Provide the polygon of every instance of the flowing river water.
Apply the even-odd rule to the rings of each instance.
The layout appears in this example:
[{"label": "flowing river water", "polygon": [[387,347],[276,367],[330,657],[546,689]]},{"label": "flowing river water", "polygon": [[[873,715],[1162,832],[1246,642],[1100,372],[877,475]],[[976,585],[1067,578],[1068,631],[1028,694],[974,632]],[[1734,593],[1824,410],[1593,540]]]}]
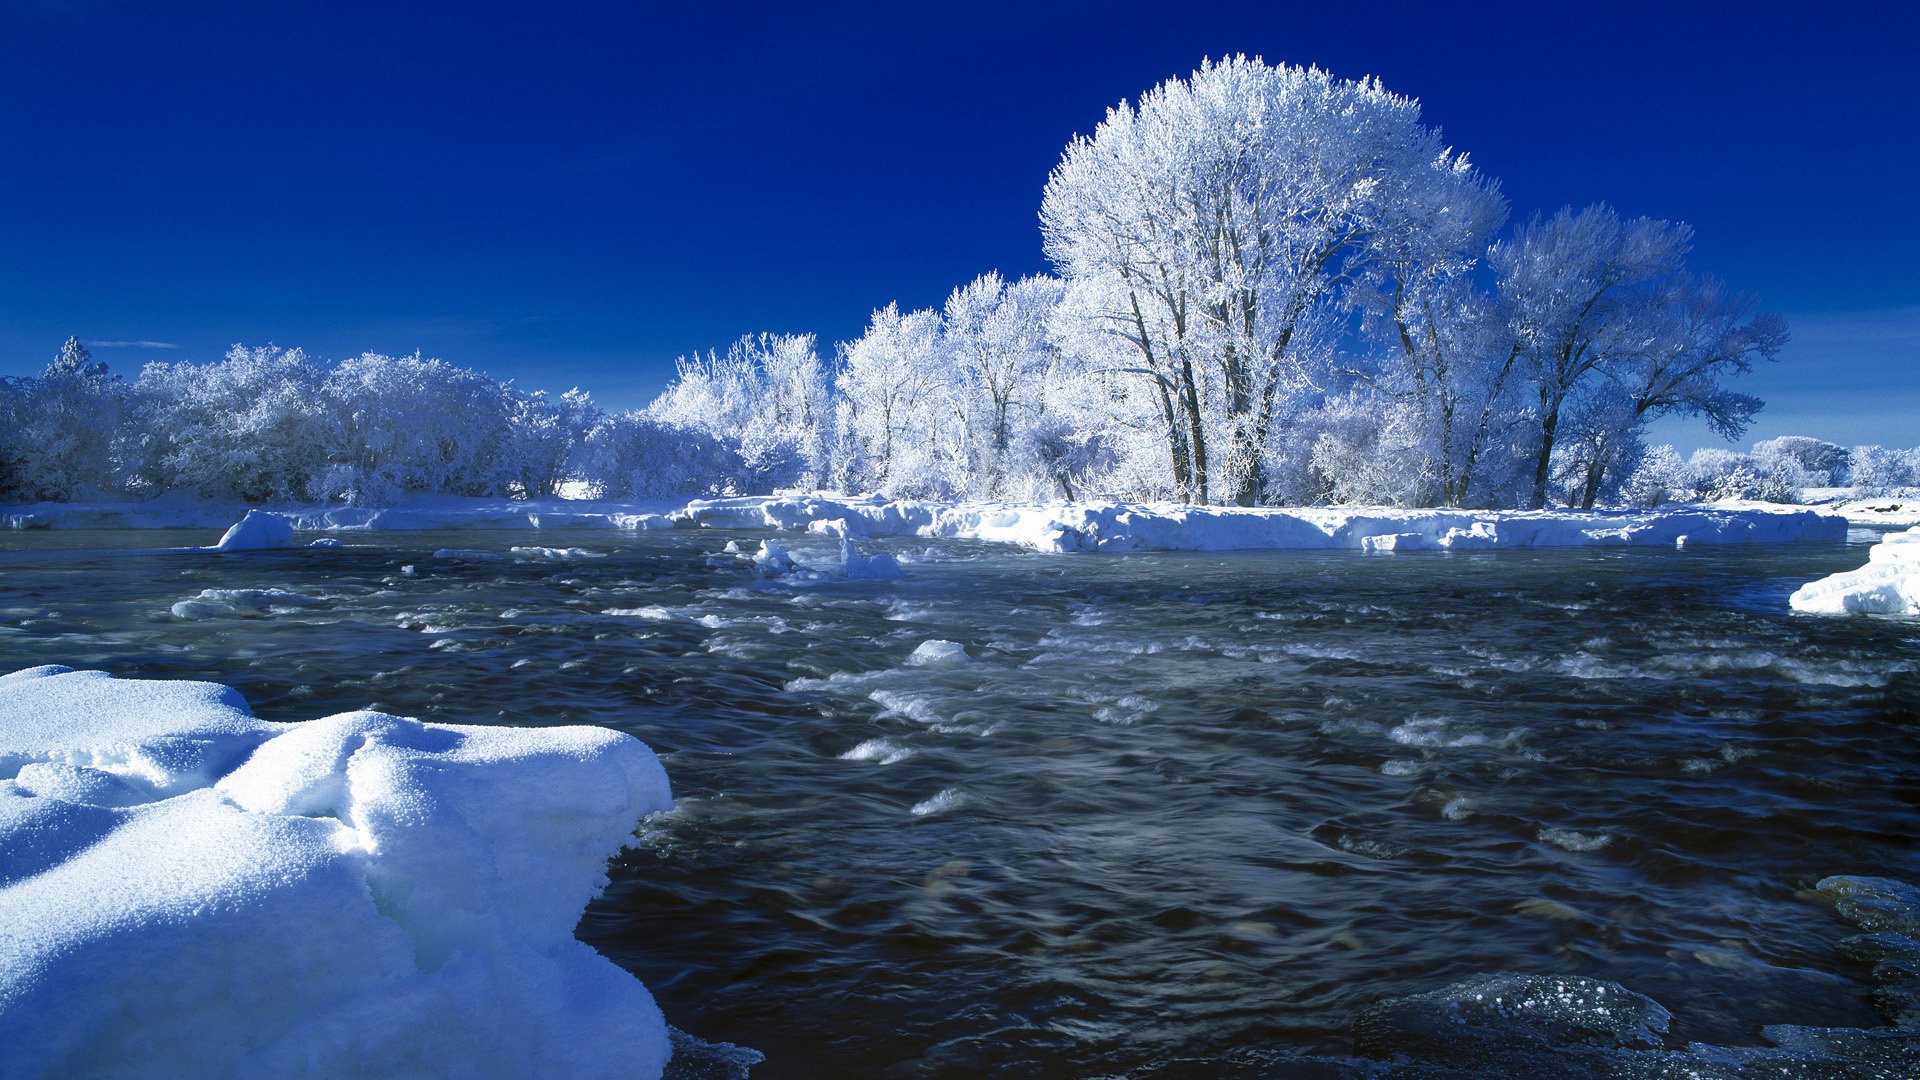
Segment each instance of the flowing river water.
[{"label": "flowing river water", "polygon": [[1354,1054],[1353,1018],[1369,1004],[1497,970],[1621,982],[1673,1010],[1669,1044],[1757,1045],[1762,1024],[1877,1026],[1866,968],[1834,948],[1849,928],[1807,891],[1822,876],[1855,872],[1920,882],[1920,621],[1792,615],[1785,598],[1800,583],[1865,561],[1863,542],[1685,550],[1614,549],[1377,555],[1343,552],[1047,556],[980,542],[883,541],[907,573],[890,582],[843,577],[826,539],[793,539],[794,556],[827,569],[772,578],[722,547],[745,532],[352,533],[342,546],[216,556],[161,547],[212,541],[199,533],[85,531],[0,534],[0,670],[54,662],[131,677],[208,679],[237,687],[263,719],[295,721],[366,706],[443,723],[598,724],[639,735],[663,757],[680,805],[649,823],[578,934],[644,980],[676,1027],[766,1052],[757,1076],[952,1075],[1282,1075]]}]

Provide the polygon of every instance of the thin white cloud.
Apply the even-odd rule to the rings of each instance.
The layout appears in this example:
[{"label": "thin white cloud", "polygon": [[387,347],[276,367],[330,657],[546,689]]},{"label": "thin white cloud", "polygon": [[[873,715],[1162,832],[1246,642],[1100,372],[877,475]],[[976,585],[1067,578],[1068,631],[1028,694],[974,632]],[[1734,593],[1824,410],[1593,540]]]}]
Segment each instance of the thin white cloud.
[{"label": "thin white cloud", "polygon": [[175,350],[183,349],[181,345],[167,342],[144,340],[86,340],[81,343],[88,348],[129,348]]}]

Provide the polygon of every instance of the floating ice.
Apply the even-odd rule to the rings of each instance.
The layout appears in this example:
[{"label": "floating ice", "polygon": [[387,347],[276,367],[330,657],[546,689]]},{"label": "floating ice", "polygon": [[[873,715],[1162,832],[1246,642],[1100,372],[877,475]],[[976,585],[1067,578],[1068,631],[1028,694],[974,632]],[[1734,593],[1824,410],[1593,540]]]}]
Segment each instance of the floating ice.
[{"label": "floating ice", "polygon": [[906,661],[907,666],[926,667],[936,667],[953,666],[966,663],[969,658],[963,645],[949,640],[934,639],[921,642],[908,657]]},{"label": "floating ice", "polygon": [[512,555],[520,559],[559,561],[587,558],[605,558],[609,553],[574,547],[559,548],[540,546],[514,546],[509,549]]},{"label": "floating ice", "polygon": [[1812,614],[1875,614],[1920,615],[1920,525],[1903,532],[1888,534],[1870,549],[1868,563],[1860,569],[1838,573],[1802,586],[1791,595],[1789,602],[1793,609]]},{"label": "floating ice", "polygon": [[212,550],[223,552],[285,548],[293,546],[293,526],[291,520],[282,515],[258,510],[248,510],[244,517],[229,528]]},{"label": "floating ice", "polygon": [[596,728],[511,729],[438,725],[363,711],[293,725],[258,721],[233,690],[209,683],[137,681],[49,666],[0,677],[0,794],[0,1074],[24,1076],[659,1076],[669,1052],[666,1028],[643,985],[572,937],[581,912],[641,815],[671,806],[666,776],[650,750],[627,735]]},{"label": "floating ice", "polygon": [[768,576],[781,576],[796,571],[799,567],[782,546],[772,540],[764,540],[753,557],[753,562],[760,572]]},{"label": "floating ice", "polygon": [[169,610],[175,617],[194,620],[241,615],[265,615],[276,609],[303,608],[323,603],[319,598],[277,588],[263,589],[206,589],[196,596],[173,604]]},{"label": "floating ice", "polygon": [[858,554],[851,541],[842,539],[840,543],[840,564],[843,575],[848,578],[878,580],[889,580],[903,577],[904,573],[895,559],[890,555],[883,553],[867,556]]}]

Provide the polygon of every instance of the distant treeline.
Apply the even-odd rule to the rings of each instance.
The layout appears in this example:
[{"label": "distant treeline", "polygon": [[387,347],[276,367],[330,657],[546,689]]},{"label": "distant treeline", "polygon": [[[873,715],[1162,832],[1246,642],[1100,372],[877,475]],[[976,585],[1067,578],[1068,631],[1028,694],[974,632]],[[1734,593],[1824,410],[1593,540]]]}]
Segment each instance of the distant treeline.
[{"label": "distant treeline", "polygon": [[759,335],[682,361],[667,393],[640,414],[606,414],[581,393],[529,394],[435,360],[368,355],[323,366],[294,351],[237,348],[218,364],[151,364],[129,385],[106,375],[73,341],[44,377],[0,384],[0,499],[182,492],[239,498],[380,501],[402,492],[543,497],[570,479],[610,497],[820,487],[912,497],[1028,500],[1100,496],[1210,503],[1534,506],[1747,495],[1779,498],[1823,480],[1889,488],[1915,483],[1912,453],[1774,439],[1749,456],[1706,451],[1687,462],[1643,439],[1650,423],[1664,416],[1698,416],[1729,440],[1743,435],[1763,403],[1726,385],[1786,343],[1785,322],[1685,267],[1692,232],[1682,223],[1620,216],[1604,205],[1535,216],[1512,229],[1499,187],[1422,122],[1417,101],[1319,71],[1229,58],[1151,90],[1069,145],[1041,197],[1042,241],[1057,274],[1009,282],[991,272],[954,291],[940,310],[878,309],[864,334],[822,360],[812,335]]},{"label": "distant treeline", "polygon": [[[864,396],[854,355],[871,344],[842,347],[836,371],[821,362],[810,335],[764,335],[739,341],[725,354],[684,361],[672,387],[647,410],[619,415],[597,408],[585,392],[528,393],[438,360],[370,354],[327,365],[294,350],[234,347],[220,362],[150,364],[131,383],[111,374],[71,338],[40,378],[0,379],[0,502],[144,498],[175,492],[202,498],[263,503],[342,502],[377,505],[404,493],[545,498],[568,482],[603,497],[677,497],[833,486],[933,497],[1156,497],[1167,493],[1146,485],[1132,489],[1100,463],[1074,431],[1009,420],[1000,439],[990,394],[974,402],[990,420],[971,444],[957,421],[944,444],[935,430],[899,430],[895,448],[865,440],[854,419],[857,409],[883,409],[886,400]],[[1847,449],[1811,438],[1785,437],[1757,444],[1749,454],[1703,449],[1684,462],[1669,446],[1643,451],[1618,497],[1637,505],[1731,497],[1792,501],[1808,486],[1855,485],[1870,493],[1920,485],[1920,450]],[[878,460],[892,463],[892,480],[862,472]]]}]

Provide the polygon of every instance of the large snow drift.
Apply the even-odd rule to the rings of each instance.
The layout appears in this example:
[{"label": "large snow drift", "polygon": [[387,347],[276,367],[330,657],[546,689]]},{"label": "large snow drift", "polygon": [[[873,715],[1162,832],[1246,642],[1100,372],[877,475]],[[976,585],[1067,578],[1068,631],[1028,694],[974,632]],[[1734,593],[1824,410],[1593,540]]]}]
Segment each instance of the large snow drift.
[{"label": "large snow drift", "polygon": [[1614,545],[1680,545],[1844,539],[1848,524],[1841,518],[1809,511],[1691,507],[1644,511],[1505,511],[1202,507],[1099,502],[1032,506],[993,504],[948,504],[815,495],[696,500],[675,516],[678,521],[706,527],[805,530],[843,537],[907,536],[965,538],[1008,542],[1047,552],[1344,548],[1387,551]]},{"label": "large snow drift", "polygon": [[1788,599],[1793,609],[1818,614],[1891,614],[1920,615],[1920,525],[1903,532],[1888,534],[1870,549],[1868,563],[1860,569],[1838,573],[1802,586]]},{"label": "large snow drift", "polygon": [[0,1032],[0,1076],[658,1076],[669,1054],[663,1018],[641,983],[572,937],[582,909],[604,883],[606,860],[630,840],[636,820],[671,803],[665,772],[651,752],[633,737],[597,728],[506,729],[429,724],[372,712],[345,713],[296,725],[260,722],[232,689],[209,683],[137,681],[49,666],[0,677]]}]

